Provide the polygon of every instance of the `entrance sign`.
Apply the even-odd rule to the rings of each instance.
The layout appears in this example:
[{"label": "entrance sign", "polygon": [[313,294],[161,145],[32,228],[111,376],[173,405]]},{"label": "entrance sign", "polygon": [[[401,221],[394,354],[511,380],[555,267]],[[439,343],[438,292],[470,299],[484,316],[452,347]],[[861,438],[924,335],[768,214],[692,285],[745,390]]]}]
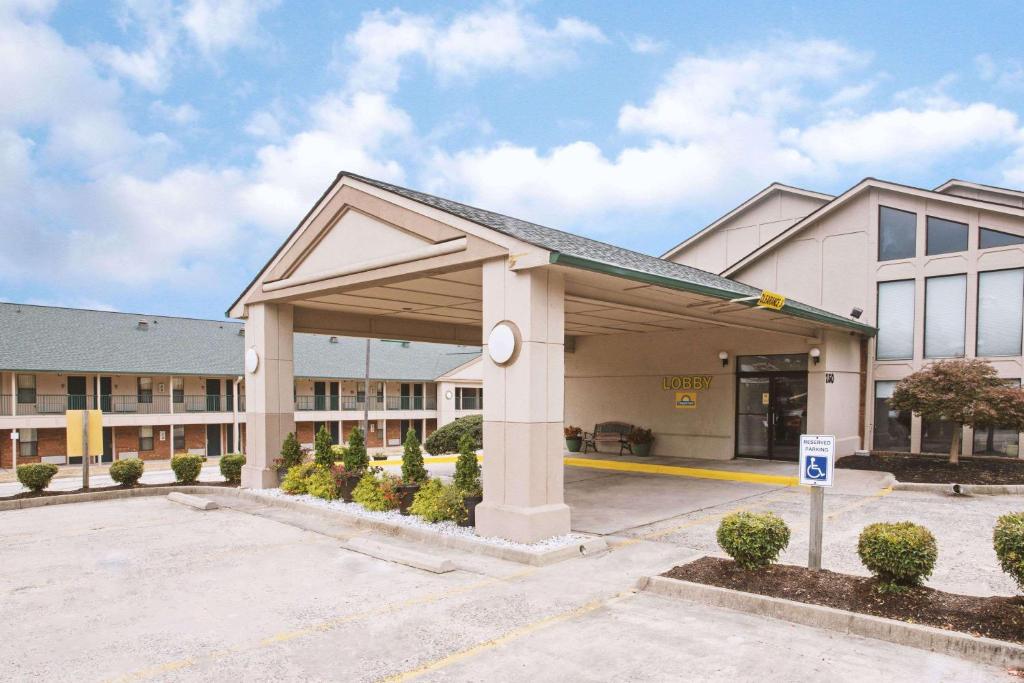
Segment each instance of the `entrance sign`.
[{"label": "entrance sign", "polygon": [[676,375],[662,377],[662,386],[663,390],[687,391],[692,390],[696,391],[709,389],[713,378],[711,375]]},{"label": "entrance sign", "polygon": [[676,408],[689,409],[695,409],[697,406],[697,392],[691,392],[676,392],[675,397],[675,404]]},{"label": "entrance sign", "polygon": [[835,446],[835,437],[830,435],[812,435],[802,434],[800,438],[799,460],[800,468],[800,485],[831,487],[833,481]]},{"label": "entrance sign", "polygon": [[783,295],[766,290],[762,290],[760,297],[757,304],[758,307],[767,308],[774,310],[780,310],[785,306],[786,299]]}]

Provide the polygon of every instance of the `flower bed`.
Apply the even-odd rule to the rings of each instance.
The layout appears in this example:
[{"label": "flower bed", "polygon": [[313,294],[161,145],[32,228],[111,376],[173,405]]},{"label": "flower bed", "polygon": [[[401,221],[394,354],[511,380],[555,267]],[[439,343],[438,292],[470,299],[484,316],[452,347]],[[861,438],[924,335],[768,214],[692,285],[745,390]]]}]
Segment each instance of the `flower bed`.
[{"label": "flower bed", "polygon": [[7,496],[0,496],[0,501],[7,501],[24,499],[94,493],[108,491],[119,491],[123,490],[183,486],[197,486],[238,488],[239,484],[225,481],[214,482],[200,481],[189,483],[174,481],[159,483],[146,483],[130,486],[114,485],[67,490],[51,489],[38,492],[26,491]]},{"label": "flower bed", "polygon": [[899,482],[907,483],[976,484],[996,484],[1007,485],[1024,484],[1024,460],[1010,458],[988,457],[961,457],[959,465],[950,464],[945,456],[889,454],[885,453],[874,453],[868,456],[847,456],[838,460],[836,468],[891,472]]}]

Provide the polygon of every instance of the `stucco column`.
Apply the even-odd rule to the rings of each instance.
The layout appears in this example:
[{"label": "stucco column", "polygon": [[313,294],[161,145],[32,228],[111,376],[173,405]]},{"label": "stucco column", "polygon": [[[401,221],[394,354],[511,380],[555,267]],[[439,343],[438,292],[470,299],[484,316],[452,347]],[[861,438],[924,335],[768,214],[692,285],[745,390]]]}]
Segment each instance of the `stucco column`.
[{"label": "stucco column", "polygon": [[[483,383],[487,399],[484,410],[484,452],[483,479],[484,499],[476,511],[477,533],[502,538],[527,543],[570,532],[570,511],[563,498],[564,316],[564,278],[549,269],[509,270],[505,258],[483,263]],[[487,339],[492,329],[500,323],[509,323],[517,335],[516,352],[505,364],[495,364],[488,352]]]},{"label": "stucco column", "polygon": [[808,359],[808,393],[807,434],[830,434],[836,436],[836,458],[849,455],[861,448],[860,429],[861,368],[860,341],[858,337],[845,333],[829,331],[824,333],[821,343],[814,344],[820,351],[819,363],[815,364],[812,357]]},{"label": "stucco column", "polygon": [[246,439],[247,461],[242,471],[242,486],[249,488],[271,488],[277,486],[277,474],[273,467],[274,460],[279,457],[282,443],[287,434],[295,431],[293,393],[294,375],[293,350],[293,307],[288,304],[255,304],[249,306],[245,332],[246,353],[254,349],[259,361],[255,372],[246,372]]}]

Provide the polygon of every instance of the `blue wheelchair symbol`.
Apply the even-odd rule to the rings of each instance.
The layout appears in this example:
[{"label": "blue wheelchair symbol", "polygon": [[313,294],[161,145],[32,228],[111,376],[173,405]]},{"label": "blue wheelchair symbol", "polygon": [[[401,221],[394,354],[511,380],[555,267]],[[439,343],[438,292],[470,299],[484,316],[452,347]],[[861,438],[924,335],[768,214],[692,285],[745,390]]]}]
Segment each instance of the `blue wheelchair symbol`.
[{"label": "blue wheelchair symbol", "polygon": [[813,481],[823,481],[827,480],[827,458],[822,456],[807,456],[806,460],[805,469],[806,479]]}]

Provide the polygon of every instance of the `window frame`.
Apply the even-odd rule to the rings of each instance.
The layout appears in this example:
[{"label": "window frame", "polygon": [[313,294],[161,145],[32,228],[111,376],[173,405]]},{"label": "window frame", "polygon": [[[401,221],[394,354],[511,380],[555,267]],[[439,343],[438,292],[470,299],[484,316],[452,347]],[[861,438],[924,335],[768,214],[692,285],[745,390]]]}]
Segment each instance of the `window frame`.
[{"label": "window frame", "polygon": [[[19,457],[38,457],[38,428],[22,428],[18,430],[19,434],[18,445],[18,453]],[[31,432],[33,439],[26,439],[21,436]]]},{"label": "window frame", "polygon": [[173,377],[171,382],[172,398],[173,403],[178,404],[184,403],[184,377]]},{"label": "window frame", "polygon": [[[925,215],[925,256],[936,256],[946,254],[956,254],[965,252],[969,250],[969,242],[970,224],[938,216]],[[930,235],[930,222],[933,220],[964,226],[964,248],[951,251],[932,252],[930,246],[931,242]]]},{"label": "window frame", "polygon": [[[172,449],[176,452],[185,451],[185,425],[172,425]],[[178,439],[178,430],[180,430],[180,446]]]},{"label": "window frame", "polygon": [[[137,377],[137,402],[141,404],[151,404],[153,401],[153,378],[140,376],[141,377]],[[148,382],[148,389],[144,389],[143,386],[144,382]]]},{"label": "window frame", "polygon": [[[875,325],[879,325],[880,302],[882,286],[887,284],[902,283],[912,283],[913,290],[912,311],[916,312],[917,278],[901,278],[903,279],[876,281],[876,288]],[[878,347],[877,336],[875,342],[875,361],[898,361],[913,360],[916,354],[916,321],[911,330],[910,355],[905,357],[901,356],[882,357],[878,353]]]},{"label": "window frame", "polygon": [[[976,275],[975,329],[974,350],[975,357],[980,358],[1012,358],[1024,355],[1024,319],[1019,330],[1020,340],[1016,354],[1008,355],[981,354],[979,348],[979,336],[981,317],[981,282],[982,274],[1011,271],[1020,271],[1024,272],[1024,267],[1015,267],[987,270],[979,270]],[[1024,311],[1024,288],[1021,292],[1022,302],[1022,311]],[[1024,318],[1024,312],[1021,317]]]},{"label": "window frame", "polygon": [[[37,378],[36,374],[30,373],[16,373],[16,402],[19,404],[34,404],[38,401]],[[32,387],[22,387],[22,378],[30,378]],[[22,400],[22,391],[31,392],[31,400]]]},{"label": "window frame", "polygon": [[[924,278],[924,294],[922,323],[923,327],[922,336],[922,359],[951,359],[966,358],[966,337],[967,331],[966,327],[967,309],[967,273],[954,273],[944,275],[928,276]],[[963,278],[964,284],[963,319],[963,350],[959,355],[949,356],[928,356],[928,285],[931,280],[954,278]]]},{"label": "window frame", "polygon": [[[879,204],[877,216],[877,229],[876,233],[877,245],[877,262],[885,262],[910,259],[917,257],[918,212],[912,211]],[[882,216],[883,210],[887,210],[912,215],[914,218],[914,238],[913,242],[914,246],[913,251],[909,256],[901,256],[889,258],[883,258],[882,252],[883,242],[881,235],[882,233]]]},{"label": "window frame", "polygon": [[[978,234],[978,249],[982,250],[1004,248],[1016,246],[1024,246],[1024,235],[1019,235],[1002,230],[1000,230],[979,225]],[[994,233],[998,235],[1004,235],[1016,238],[1021,241],[1012,244],[1008,244],[991,246],[982,246],[982,234],[986,232]]]},{"label": "window frame", "polygon": [[[155,444],[154,439],[154,428],[151,426],[140,426],[138,429],[138,433],[139,441],[138,446],[139,452],[153,452]],[[144,436],[144,430],[148,429],[149,433],[149,436]],[[148,448],[146,447],[148,441]]]},{"label": "window frame", "polygon": [[[906,413],[906,427],[907,429],[905,450],[902,446],[896,449],[879,447],[878,438],[880,421],[878,411],[878,400],[879,402],[878,390],[880,384],[891,384],[895,386],[899,380],[879,380],[875,379],[873,383],[873,395],[872,400],[874,412],[872,418],[873,425],[872,438],[872,449],[877,450],[896,452],[905,452],[909,453],[912,449],[912,439],[911,434],[913,417],[911,411],[897,411],[900,413]],[[888,413],[889,408],[887,407],[885,418],[886,424],[890,420]],[[888,397],[880,400],[888,401]]]}]

